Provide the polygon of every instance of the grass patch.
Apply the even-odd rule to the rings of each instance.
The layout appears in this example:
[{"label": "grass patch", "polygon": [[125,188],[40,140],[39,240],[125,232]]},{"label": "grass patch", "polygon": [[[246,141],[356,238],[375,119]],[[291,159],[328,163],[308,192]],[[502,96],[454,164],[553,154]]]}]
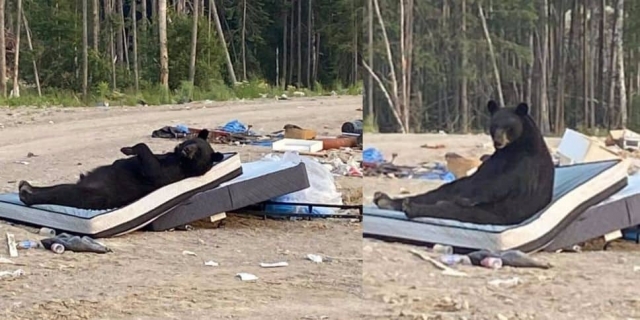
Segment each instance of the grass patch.
[{"label": "grass patch", "polygon": [[136,93],[133,88],[128,88],[122,91],[112,91],[108,82],[101,82],[92,89],[86,102],[81,93],[68,90],[43,89],[42,96],[38,96],[35,88],[25,87],[21,88],[21,96],[12,98],[0,98],[0,105],[9,107],[26,106],[42,107],[51,106],[76,107],[85,106],[94,106],[99,103],[105,102],[112,106],[132,106],[144,103],[151,105],[173,104],[204,100],[223,101],[242,99],[272,98],[285,94],[290,97],[299,96],[325,96],[334,94],[343,95],[359,95],[362,91],[362,82],[350,87],[344,87],[338,83],[334,84],[335,89],[331,90],[325,89],[317,82],[312,90],[304,88],[299,89],[290,85],[287,89],[272,86],[263,81],[255,80],[239,83],[232,87],[227,86],[221,81],[211,81],[207,88],[193,86],[189,81],[182,81],[177,89],[168,91],[158,84],[140,82],[140,90]]}]

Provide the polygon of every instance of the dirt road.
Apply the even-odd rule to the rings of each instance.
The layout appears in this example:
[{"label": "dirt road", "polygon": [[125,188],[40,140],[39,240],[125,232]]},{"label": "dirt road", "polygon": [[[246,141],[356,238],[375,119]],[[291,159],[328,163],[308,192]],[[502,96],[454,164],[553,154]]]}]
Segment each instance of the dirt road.
[{"label": "dirt road", "polygon": [[[0,279],[0,319],[326,319],[355,319],[361,312],[361,229],[359,223],[343,221],[284,222],[230,217],[223,229],[202,229],[186,232],[138,233],[102,241],[116,251],[106,255],[66,253],[58,255],[42,250],[21,251],[20,257],[14,259],[27,274],[14,280]],[[214,127],[235,119],[254,126],[255,130],[266,132],[278,130],[288,123],[317,129],[319,133],[338,134],[342,122],[361,117],[361,97],[327,97],[284,101],[273,100],[126,108],[88,108],[0,109],[0,187],[4,192],[15,191],[19,180],[25,179],[39,185],[75,181],[79,173],[120,158],[119,148],[145,141],[156,153],[174,148],[175,141],[149,138],[152,131],[166,125],[184,124],[195,127]],[[337,178],[336,183],[347,199],[361,200],[361,178]],[[4,232],[11,231],[20,239],[38,239],[29,229],[0,223],[0,255],[7,258]],[[270,152],[268,148],[223,146],[220,151],[240,151],[243,161],[255,160]],[[331,262],[316,264],[304,259],[309,252],[334,257]],[[259,262],[289,261],[289,268],[261,269]],[[233,277],[238,272],[253,273],[261,279],[253,283],[243,282]],[[220,267],[207,267],[202,263],[210,259],[220,263]],[[19,267],[0,263],[0,271],[10,271]],[[195,252],[197,256],[182,255],[183,250]],[[27,158],[29,151],[37,156]]]},{"label": "dirt road", "polygon": [[[634,284],[640,275],[640,246],[627,242],[620,241],[613,244],[610,250],[558,254],[542,253],[533,256],[540,260],[549,262],[555,267],[549,270],[505,269],[493,271],[476,267],[461,267],[470,275],[467,279],[443,276],[432,265],[408,252],[412,248],[426,252],[425,248],[365,239],[363,247],[363,289],[370,308],[366,312],[367,318],[372,319],[578,319],[640,319],[640,299]],[[426,161],[442,163],[445,152],[456,152],[464,156],[479,156],[493,151],[482,145],[491,141],[486,135],[414,135],[366,134],[365,147],[377,147],[389,158],[393,152],[399,153],[396,164],[413,165]],[[373,193],[380,190],[396,196],[403,188],[411,193],[425,192],[439,186],[439,182],[420,180],[407,180],[366,177],[364,183],[364,204],[371,204]],[[490,286],[488,282],[495,279],[508,279],[519,277],[523,284],[508,288]],[[437,150],[420,148],[425,143],[444,144],[447,148]],[[549,146],[557,146],[559,139],[548,139]]]}]

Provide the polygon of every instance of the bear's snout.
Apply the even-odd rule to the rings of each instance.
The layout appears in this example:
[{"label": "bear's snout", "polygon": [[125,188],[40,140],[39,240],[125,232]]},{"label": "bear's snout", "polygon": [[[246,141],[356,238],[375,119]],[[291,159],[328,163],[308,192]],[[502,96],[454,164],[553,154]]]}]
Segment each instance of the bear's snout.
[{"label": "bear's snout", "polygon": [[507,146],[510,142],[506,133],[504,130],[496,130],[493,135],[492,138],[495,150],[496,149],[501,149]]}]

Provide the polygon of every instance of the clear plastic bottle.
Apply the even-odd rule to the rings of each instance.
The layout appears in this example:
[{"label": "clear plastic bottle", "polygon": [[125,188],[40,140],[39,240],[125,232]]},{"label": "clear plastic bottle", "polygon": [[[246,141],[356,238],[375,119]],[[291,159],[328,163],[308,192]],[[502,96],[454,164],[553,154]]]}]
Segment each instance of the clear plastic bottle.
[{"label": "clear plastic bottle", "polygon": [[471,261],[469,257],[465,255],[451,254],[447,254],[440,257],[440,261],[446,265],[451,266],[460,264],[463,265],[471,265]]},{"label": "clear plastic bottle", "polygon": [[446,255],[452,255],[454,250],[453,251],[453,247],[447,245],[435,244],[432,249],[435,253]]},{"label": "clear plastic bottle", "polygon": [[17,249],[23,249],[40,248],[41,246],[40,242],[31,240],[25,240],[18,242],[16,245]]}]

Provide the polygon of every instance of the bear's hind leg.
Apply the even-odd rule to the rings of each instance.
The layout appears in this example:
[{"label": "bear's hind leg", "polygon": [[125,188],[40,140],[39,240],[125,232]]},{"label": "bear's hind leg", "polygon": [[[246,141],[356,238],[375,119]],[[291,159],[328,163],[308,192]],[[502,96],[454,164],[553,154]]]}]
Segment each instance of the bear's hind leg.
[{"label": "bear's hind leg", "polygon": [[409,200],[405,200],[402,205],[402,211],[404,211],[407,217],[410,219],[421,217],[447,219],[479,224],[505,225],[509,223],[507,218],[485,210],[476,207],[462,206],[450,201],[440,201],[434,204],[423,204],[414,202]]},{"label": "bear's hind leg", "polygon": [[385,193],[379,191],[374,193],[374,197],[373,201],[376,206],[381,209],[399,211],[401,211],[402,207],[402,203],[403,199],[402,198],[398,199],[393,199]]},{"label": "bear's hind leg", "polygon": [[48,204],[65,206],[84,209],[108,209],[112,208],[109,198],[104,195],[98,190],[85,187],[74,184],[64,184],[53,186],[40,188],[31,186],[25,182],[21,182],[19,195],[21,201],[28,206],[40,204]]}]

